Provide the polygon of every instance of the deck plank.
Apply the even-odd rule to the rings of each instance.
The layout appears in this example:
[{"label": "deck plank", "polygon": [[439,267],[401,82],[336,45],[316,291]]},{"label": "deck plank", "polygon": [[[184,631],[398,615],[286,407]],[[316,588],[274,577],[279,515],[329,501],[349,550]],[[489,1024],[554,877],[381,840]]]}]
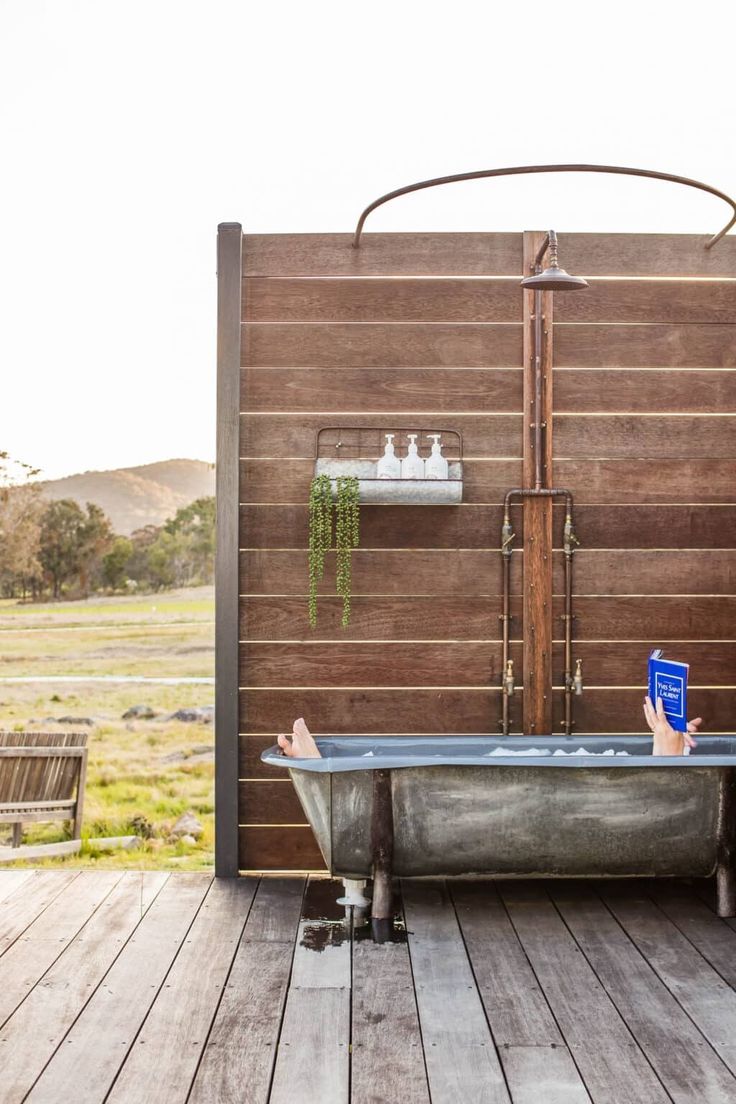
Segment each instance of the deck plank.
[{"label": "deck plank", "polygon": [[[109,1090],[209,888],[211,876],[198,873],[182,873],[166,883],[96,990],[27,1098],[35,1104],[57,1104],[61,1100],[74,1100],[75,1104],[100,1104]],[[156,1059],[151,1059],[154,1076]]]},{"label": "deck plank", "polygon": [[469,882],[452,884],[451,893],[480,994],[514,1102],[539,1099],[533,1095],[543,1089],[545,1101],[569,1104],[585,1104],[590,1098],[496,889],[492,883]]},{"label": "deck plank", "polygon": [[122,871],[82,871],[77,879],[71,882],[26,929],[0,959],[0,1025],[4,1023],[30,991],[74,938],[122,877]]},{"label": "deck plank", "polygon": [[[217,880],[213,882],[162,988],[159,992],[107,1100],[114,1104],[185,1104],[238,946],[258,882],[257,878]],[[156,1054],[156,1079],[151,1078],[151,1053]]]},{"label": "deck plank", "polygon": [[24,1098],[106,973],[168,877],[168,872],[127,872],[123,876],[79,933],[26,998],[0,1032],[0,1053],[2,1057],[2,1104],[15,1104]]},{"label": "deck plank", "polygon": [[476,1104],[508,1104],[509,1097],[501,1066],[479,996],[449,893],[444,885],[404,882],[402,886],[410,952],[432,1104],[453,1104],[462,1099],[472,1100]]},{"label": "deck plank", "polygon": [[189,1104],[266,1104],[278,1040],[305,884],[303,877],[263,877],[260,882],[207,1043],[193,1086]]},{"label": "deck plank", "polygon": [[682,883],[659,880],[655,883],[648,883],[647,890],[664,913],[680,930],[731,987],[736,989],[736,931],[723,919],[719,918],[691,888]]},{"label": "deck plank", "polygon": [[349,1097],[351,973],[350,939],[344,920],[344,912],[335,902],[341,883],[324,879],[310,879],[304,899],[282,1027],[275,1064],[270,1104],[293,1104],[295,1087],[298,1086],[300,1104],[347,1104]]},{"label": "deck plank", "polygon": [[[634,886],[612,886],[602,889],[603,899],[630,938],[732,1073],[736,1074],[736,992],[719,975],[696,948],[642,890]],[[732,1096],[736,1100],[736,1082]]]},{"label": "deck plank", "polygon": [[534,883],[505,882],[499,888],[512,922],[593,1101],[598,1104],[665,1104],[669,1097],[616,1009],[543,889]]},{"label": "deck plank", "polygon": [[7,950],[58,894],[78,876],[79,871],[33,870],[30,878],[6,899],[0,912],[0,955],[4,954]]},{"label": "deck plank", "polygon": [[4,900],[30,878],[33,872],[31,869],[9,870],[0,870],[0,901]]},{"label": "deck plank", "polygon": [[407,1104],[429,1104],[429,1095],[412,973],[407,942],[375,944],[368,938],[359,938],[353,944],[351,1104],[393,1104],[398,1099]]},{"label": "deck plank", "polygon": [[558,886],[551,890],[552,897],[577,942],[672,1098],[678,1104],[729,1104],[736,1099],[736,1081],[700,1033],[693,1028],[692,1022],[596,894],[580,886]]}]

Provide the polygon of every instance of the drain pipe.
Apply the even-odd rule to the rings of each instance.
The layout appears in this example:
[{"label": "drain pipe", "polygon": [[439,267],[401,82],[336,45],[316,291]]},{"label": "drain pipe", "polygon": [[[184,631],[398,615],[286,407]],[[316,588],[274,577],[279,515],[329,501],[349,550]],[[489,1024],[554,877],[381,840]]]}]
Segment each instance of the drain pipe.
[{"label": "drain pipe", "polygon": [[393,896],[392,885],[394,833],[391,770],[379,769],[373,772],[373,795],[371,829],[371,843],[373,866],[373,895],[371,913],[371,925],[373,942],[382,943],[390,940],[393,929]]},{"label": "drain pipe", "polygon": [[509,698],[514,688],[513,677],[509,678],[510,623],[510,567],[514,534],[511,527],[510,510],[512,498],[564,498],[566,507],[563,541],[565,560],[565,611],[563,617],[565,628],[565,663],[564,678],[565,710],[563,726],[566,735],[571,735],[574,724],[572,717],[572,694],[582,694],[582,679],[581,664],[580,660],[574,677],[572,670],[572,592],[573,580],[572,576],[573,554],[579,542],[574,530],[573,517],[573,496],[569,490],[556,488],[536,488],[522,488],[509,490],[504,497],[504,511],[501,535],[501,549],[503,564],[503,592],[501,620],[503,629],[502,666],[502,710],[501,727],[503,736],[509,736]]}]

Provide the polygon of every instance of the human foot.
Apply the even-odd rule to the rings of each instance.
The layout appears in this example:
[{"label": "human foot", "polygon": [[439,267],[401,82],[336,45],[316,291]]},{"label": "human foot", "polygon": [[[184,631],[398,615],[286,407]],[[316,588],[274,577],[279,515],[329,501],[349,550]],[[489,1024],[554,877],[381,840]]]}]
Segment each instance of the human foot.
[{"label": "human foot", "polygon": [[282,734],[278,735],[277,741],[284,754],[289,757],[298,758],[320,758],[321,754],[303,719],[299,718],[293,723],[293,730],[291,738]]},{"label": "human foot", "polygon": [[692,748],[697,747],[697,742],[694,738],[698,731],[698,727],[702,722],[701,717],[687,723],[687,732],[681,732],[672,728],[667,720],[661,698],[657,698],[657,709],[653,706],[650,698],[646,697],[644,703],[644,711],[647,722],[653,733],[653,747],[652,754],[657,755],[683,755],[686,746]]}]

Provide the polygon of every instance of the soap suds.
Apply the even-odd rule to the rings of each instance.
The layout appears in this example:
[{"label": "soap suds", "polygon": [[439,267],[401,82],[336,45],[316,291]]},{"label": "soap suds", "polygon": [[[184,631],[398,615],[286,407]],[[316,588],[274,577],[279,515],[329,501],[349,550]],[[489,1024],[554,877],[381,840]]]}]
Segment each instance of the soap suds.
[{"label": "soap suds", "polygon": [[585,756],[589,755],[600,756],[629,756],[629,751],[616,751],[612,749],[608,749],[602,752],[592,752],[580,746],[576,751],[569,751],[559,748],[551,752],[549,748],[512,749],[496,748],[486,754],[486,758],[496,756],[502,757],[531,756],[542,757],[551,755],[556,756]]}]

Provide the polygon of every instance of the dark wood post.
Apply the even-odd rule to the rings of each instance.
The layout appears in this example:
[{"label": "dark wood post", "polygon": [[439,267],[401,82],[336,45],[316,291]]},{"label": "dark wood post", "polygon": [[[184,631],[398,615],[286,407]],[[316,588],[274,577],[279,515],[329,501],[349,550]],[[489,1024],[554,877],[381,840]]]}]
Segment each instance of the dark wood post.
[{"label": "dark wood post", "polygon": [[[552,729],[552,502],[549,498],[529,498],[523,500],[523,688],[523,733],[530,736],[550,734]],[[552,293],[525,291],[523,307],[524,402],[523,431],[523,486],[533,489],[541,477],[541,488],[550,488],[552,482]],[[525,232],[523,236],[524,276],[531,274],[535,257],[545,237],[543,232]],[[541,424],[542,461],[537,465],[535,446],[535,424]],[[541,325],[536,325],[535,307],[541,306]],[[541,374],[541,388],[537,387],[537,357]]]},{"label": "dark wood post", "polygon": [[238,608],[240,397],[241,288],[242,280],[242,226],[236,223],[222,223],[218,228],[217,262],[218,301],[217,357],[217,436],[216,469],[217,535],[215,585],[216,596],[215,779],[215,874],[219,877],[235,877],[238,873],[238,745],[239,723],[238,694]]},{"label": "dark wood post", "polygon": [[373,894],[371,914],[372,934],[374,941],[381,943],[389,939],[393,928],[393,892],[392,888],[394,832],[393,827],[393,802],[390,770],[381,769],[373,772],[373,796],[371,830],[371,840],[373,867]]}]

